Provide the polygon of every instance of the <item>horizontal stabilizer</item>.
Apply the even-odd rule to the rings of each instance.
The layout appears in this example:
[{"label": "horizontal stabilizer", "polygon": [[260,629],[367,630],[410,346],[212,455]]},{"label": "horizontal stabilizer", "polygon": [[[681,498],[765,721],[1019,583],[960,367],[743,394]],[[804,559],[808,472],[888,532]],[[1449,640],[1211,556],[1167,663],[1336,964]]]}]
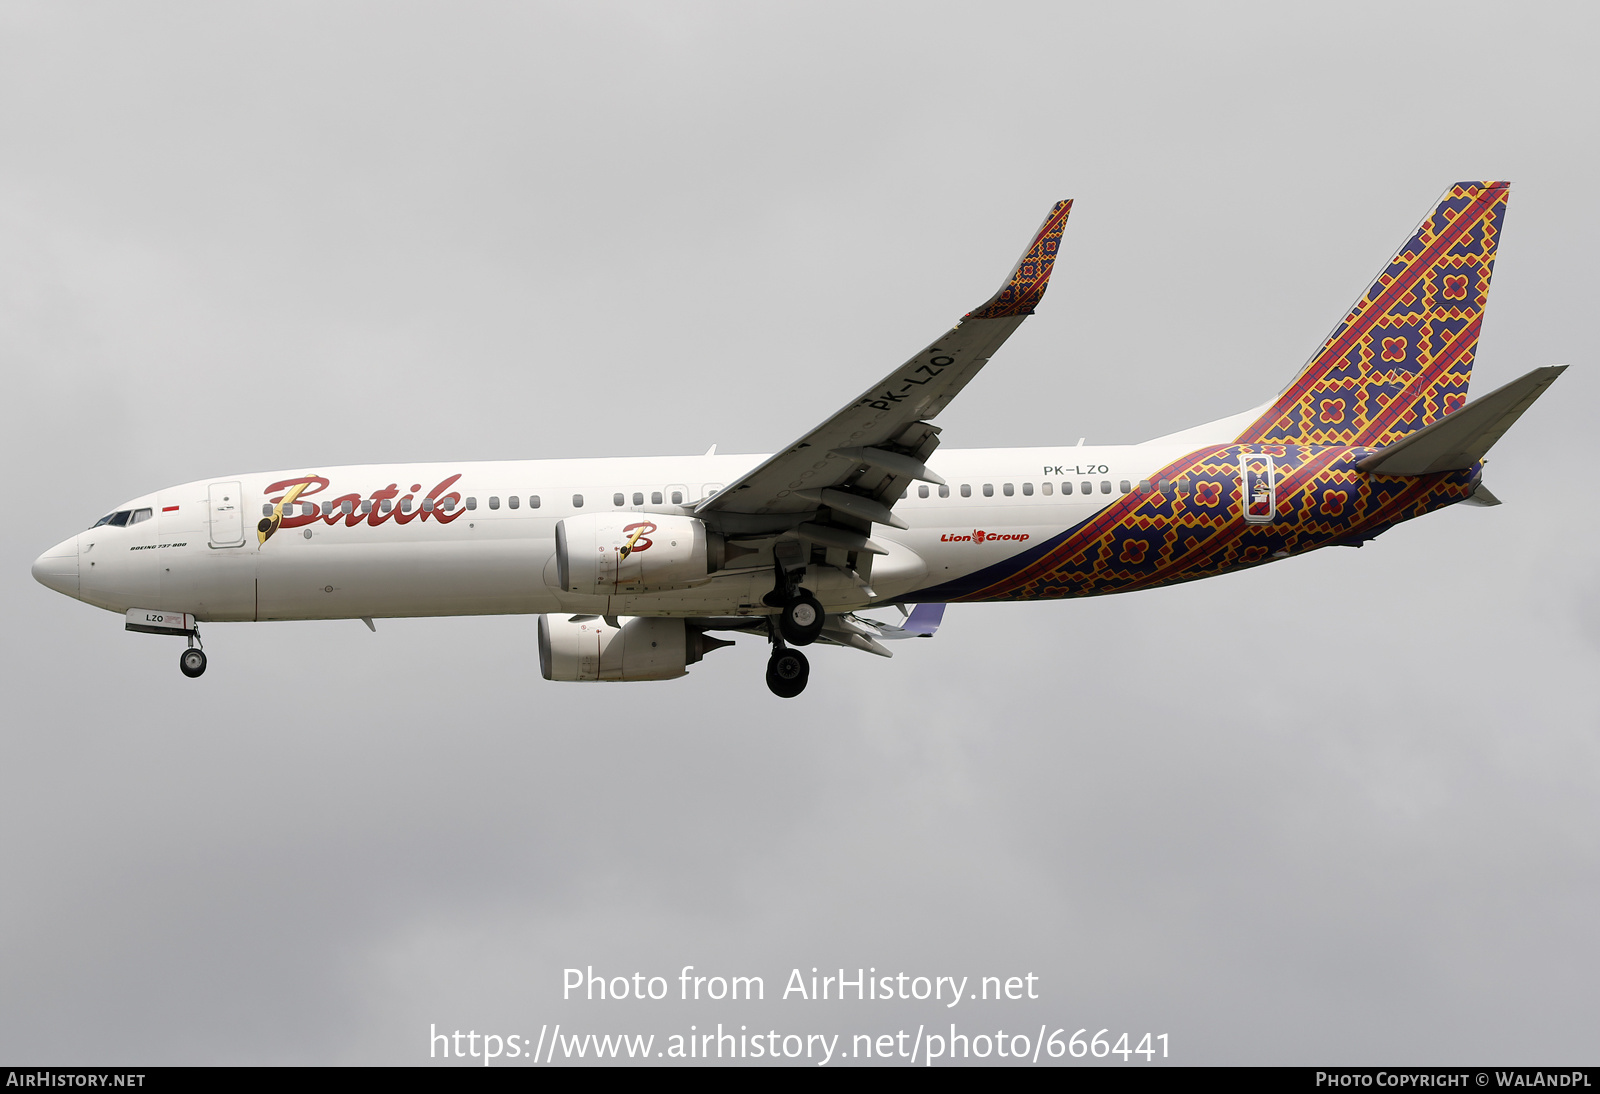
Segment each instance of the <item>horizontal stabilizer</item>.
[{"label": "horizontal stabilizer", "polygon": [[1542,367],[1490,393],[1472,401],[1451,414],[1362,459],[1356,466],[1364,472],[1393,476],[1416,476],[1474,467],[1512,425],[1568,366],[1560,365]]}]

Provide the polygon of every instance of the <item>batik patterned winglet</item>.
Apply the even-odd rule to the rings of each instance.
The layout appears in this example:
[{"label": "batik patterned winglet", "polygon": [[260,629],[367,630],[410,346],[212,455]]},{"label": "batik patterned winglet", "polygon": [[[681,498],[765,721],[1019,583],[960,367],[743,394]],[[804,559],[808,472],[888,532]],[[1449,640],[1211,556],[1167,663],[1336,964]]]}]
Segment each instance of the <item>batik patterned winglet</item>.
[{"label": "batik patterned winglet", "polygon": [[1463,406],[1510,190],[1507,182],[1460,182],[1451,187],[1273,406],[1237,438],[1240,443],[1343,444],[1383,447]]},{"label": "batik patterned winglet", "polygon": [[964,317],[963,321],[974,319],[994,319],[1032,315],[1047,288],[1065,225],[1072,207],[1072,198],[1056,203],[1038,231],[1032,243],[1017,264],[1005,286],[990,300]]}]

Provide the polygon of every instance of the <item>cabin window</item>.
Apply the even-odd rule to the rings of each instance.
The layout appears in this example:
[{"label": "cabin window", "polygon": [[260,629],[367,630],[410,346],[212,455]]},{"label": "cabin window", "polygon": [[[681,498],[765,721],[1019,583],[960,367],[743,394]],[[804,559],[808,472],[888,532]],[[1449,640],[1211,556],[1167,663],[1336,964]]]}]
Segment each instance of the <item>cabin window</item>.
[{"label": "cabin window", "polygon": [[613,494],[613,505],[616,507],[621,507],[625,505],[625,495],[619,492]]},{"label": "cabin window", "polygon": [[659,505],[663,503],[663,496],[661,491],[651,491],[651,504],[655,505]]},{"label": "cabin window", "polygon": [[491,510],[498,510],[500,507],[500,498],[497,496],[490,496],[488,499],[488,508]]},{"label": "cabin window", "polygon": [[671,493],[671,504],[678,505],[683,503],[683,492],[678,490],[673,490]]},{"label": "cabin window", "polygon": [[584,503],[583,496],[582,494],[574,494],[572,497],[572,503],[575,508],[582,508]]},{"label": "cabin window", "polygon": [[1139,489],[1141,493],[1148,494],[1152,492],[1152,484],[1150,480],[1140,480],[1139,485]]},{"label": "cabin window", "polygon": [[1120,493],[1126,494],[1131,492],[1131,485],[1129,480],[1121,480],[1119,484]]},{"label": "cabin window", "polygon": [[370,499],[366,499],[361,502],[361,512],[364,514],[370,514],[372,507],[372,502]]},{"label": "cabin window", "polygon": [[962,484],[960,487],[960,495],[964,498],[971,498],[971,488],[970,484]]},{"label": "cabin window", "polygon": [[477,506],[477,500],[474,496],[470,496],[465,499],[465,506],[467,510],[475,510]]},{"label": "cabin window", "polygon": [[941,484],[938,488],[938,496],[941,498],[948,498],[950,495],[950,490],[948,485]]},{"label": "cabin window", "polygon": [[1031,482],[1022,484],[1022,490],[1023,496],[1032,496],[1034,492],[1033,484]]},{"label": "cabin window", "polygon": [[[381,512],[386,514],[392,511],[392,501],[389,499],[384,499],[381,503]],[[475,499],[468,498],[468,508],[475,508]]]},{"label": "cabin window", "polygon": [[[263,517],[271,517],[273,511],[273,507],[271,503],[263,503]],[[109,515],[100,522],[94,527],[97,527],[101,524],[105,523],[111,519]]]},{"label": "cabin window", "polygon": [[910,489],[911,488],[907,487],[900,496],[900,500],[905,500],[909,498],[910,494]]},{"label": "cabin window", "polygon": [[529,507],[533,509],[540,508],[541,504],[540,496],[536,495],[529,496]]},{"label": "cabin window", "polygon": [[1061,495],[1071,495],[1073,492],[1073,484],[1070,482],[1063,482],[1061,485]]},{"label": "cabin window", "polygon": [[507,507],[514,510],[519,508],[520,504],[520,498],[514,495],[507,498]]},{"label": "cabin window", "polygon": [[1041,484],[1041,491],[1044,496],[1051,496],[1053,492],[1053,485],[1049,482],[1045,482]]},{"label": "cabin window", "polygon": [[1004,483],[1002,489],[1003,495],[1009,497],[1014,495],[1014,486],[1010,483]]},{"label": "cabin window", "polygon": [[1102,480],[1101,484],[1101,492],[1104,494],[1109,494],[1112,490],[1112,485],[1109,480]]},{"label": "cabin window", "polygon": [[434,508],[434,500],[430,498],[425,498],[420,504],[423,512],[432,512]]},{"label": "cabin window", "polygon": [[[351,499],[344,499],[341,504],[341,510],[344,515],[352,515],[355,508],[355,502]],[[424,505],[431,508],[432,502],[428,501]]]},{"label": "cabin window", "polygon": [[635,506],[642,506],[644,503],[644,496],[642,492],[634,492],[632,504]]},{"label": "cabin window", "polygon": [[922,485],[918,487],[918,497],[921,499],[927,499],[930,494],[930,488],[926,485]]},{"label": "cabin window", "polygon": [[984,497],[994,497],[994,491],[993,484],[985,483],[982,487],[982,492]]},{"label": "cabin window", "polygon": [[1083,494],[1091,494],[1093,491],[1093,486],[1092,482],[1086,481],[1080,482],[1080,489]]},{"label": "cabin window", "polygon": [[409,496],[401,500],[400,507],[402,513],[410,513],[412,509],[412,500]]},{"label": "cabin window", "polygon": [[447,513],[453,511],[457,502],[457,498],[453,496],[447,496],[441,499],[438,504]]}]

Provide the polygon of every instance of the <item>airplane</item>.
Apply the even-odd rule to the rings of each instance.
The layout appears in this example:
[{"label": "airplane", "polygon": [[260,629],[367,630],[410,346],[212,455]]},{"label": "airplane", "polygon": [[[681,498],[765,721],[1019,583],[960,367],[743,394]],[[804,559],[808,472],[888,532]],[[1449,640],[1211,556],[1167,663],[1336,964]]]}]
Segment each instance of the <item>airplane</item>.
[{"label": "airplane", "polygon": [[[35,559],[31,572],[46,587],[125,617],[126,630],[187,637],[179,669],[193,679],[207,669],[200,622],[350,619],[487,614],[536,614],[541,674],[549,681],[631,681],[672,679],[743,632],[770,643],[765,682],[778,697],[799,696],[810,678],[804,647],[817,641],[892,657],[885,641],[934,636],[947,603],[1060,599],[1153,588],[1255,567],[1328,546],[1360,546],[1394,525],[1451,504],[1498,505],[1481,480],[1486,452],[1567,366],[1541,367],[1469,403],[1467,389],[1509,194],[1507,182],[1471,181],[1452,185],[1281,393],[1243,413],[1132,445],[943,450],[935,419],[1042,300],[1073,201],[1056,202],[999,292],[831,417],[775,454],[686,456],[320,467],[204,478],[131,499]],[[871,608],[900,610],[899,624],[860,614]]]}]

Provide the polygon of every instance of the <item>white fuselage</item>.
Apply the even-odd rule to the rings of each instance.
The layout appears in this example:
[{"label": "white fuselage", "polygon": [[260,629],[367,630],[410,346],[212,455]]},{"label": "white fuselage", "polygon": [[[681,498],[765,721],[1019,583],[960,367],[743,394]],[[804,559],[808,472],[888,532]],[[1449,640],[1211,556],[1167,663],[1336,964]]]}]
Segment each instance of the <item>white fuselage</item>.
[{"label": "white fuselage", "polygon": [[[623,596],[578,595],[560,590],[555,567],[556,522],[590,512],[677,514],[762,461],[762,455],[703,456],[354,466],[237,475],[198,480],[127,501],[119,509],[152,511],[139,523],[91,528],[40,557],[57,561],[52,587],[112,612],[143,608],[192,613],[202,621],[312,619],[564,612],[634,615],[768,614],[761,598],[773,585],[771,549],[741,557],[695,588]],[[918,592],[1002,561],[1086,520],[1191,446],[1198,437],[1176,435],[1139,445],[940,451],[930,465],[949,485],[913,487],[893,508],[909,529],[874,526],[871,538],[890,552],[876,559],[870,577],[858,583],[845,571],[814,565],[806,585],[831,610],[897,600],[916,601]],[[284,482],[315,477],[299,501],[281,508],[282,524],[262,543],[256,527],[285,496]],[[423,504],[445,482],[458,499],[447,515],[440,500]],[[66,588],[72,555],[76,560],[75,588]]]}]

